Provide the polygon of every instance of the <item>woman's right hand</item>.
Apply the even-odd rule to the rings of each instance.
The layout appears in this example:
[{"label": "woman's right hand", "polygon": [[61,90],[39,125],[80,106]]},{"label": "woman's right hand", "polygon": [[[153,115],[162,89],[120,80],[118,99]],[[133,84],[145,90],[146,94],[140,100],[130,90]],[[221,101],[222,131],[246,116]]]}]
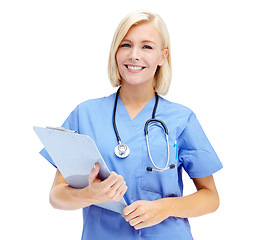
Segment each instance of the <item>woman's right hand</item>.
[{"label": "woman's right hand", "polygon": [[100,167],[98,163],[96,163],[91,171],[91,172],[88,178],[89,182],[87,189],[89,195],[92,200],[92,204],[96,204],[104,202],[117,202],[121,200],[127,190],[126,182],[125,182],[123,177],[114,172],[111,172],[110,176],[102,182],[98,177],[98,175],[100,168]]},{"label": "woman's right hand", "polygon": [[97,177],[100,169],[98,162],[91,171],[91,172],[88,178],[89,182],[88,186],[82,189],[71,188],[67,183],[57,168],[56,174],[50,193],[49,198],[51,205],[55,208],[65,210],[74,210],[83,208],[91,205],[100,203],[105,202],[111,202],[120,201],[127,189],[127,187],[123,177],[112,171],[110,175],[106,180],[102,181]]}]

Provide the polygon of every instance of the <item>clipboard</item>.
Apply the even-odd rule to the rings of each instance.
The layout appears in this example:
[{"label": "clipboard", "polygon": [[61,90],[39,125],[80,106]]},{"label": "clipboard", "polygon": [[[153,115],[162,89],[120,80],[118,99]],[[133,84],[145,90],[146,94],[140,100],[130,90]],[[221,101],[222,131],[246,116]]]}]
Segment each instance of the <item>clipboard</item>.
[{"label": "clipboard", "polygon": [[[95,143],[89,136],[80,134],[74,131],[67,130],[63,128],[56,128],[48,127],[44,128],[35,126],[33,128],[48,153],[51,157],[64,178],[70,187],[79,189],[84,188],[89,185],[88,177],[95,163],[98,162],[100,166],[100,170],[98,176],[101,181],[105,179],[111,174],[99,151]],[[123,208],[127,205],[123,197],[119,202],[107,202],[95,205],[112,211],[119,213],[122,213]]]}]

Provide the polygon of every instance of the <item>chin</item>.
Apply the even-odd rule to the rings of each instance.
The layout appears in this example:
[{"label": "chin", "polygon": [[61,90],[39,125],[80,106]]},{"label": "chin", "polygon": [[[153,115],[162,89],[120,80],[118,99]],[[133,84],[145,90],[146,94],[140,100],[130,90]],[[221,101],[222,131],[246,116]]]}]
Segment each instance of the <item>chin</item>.
[{"label": "chin", "polygon": [[149,81],[153,82],[151,81],[153,80],[148,80],[142,81],[142,79],[138,79],[134,78],[135,79],[130,78],[130,79],[123,80],[122,83],[123,84],[133,85],[134,86],[139,85],[143,85],[149,83]]}]

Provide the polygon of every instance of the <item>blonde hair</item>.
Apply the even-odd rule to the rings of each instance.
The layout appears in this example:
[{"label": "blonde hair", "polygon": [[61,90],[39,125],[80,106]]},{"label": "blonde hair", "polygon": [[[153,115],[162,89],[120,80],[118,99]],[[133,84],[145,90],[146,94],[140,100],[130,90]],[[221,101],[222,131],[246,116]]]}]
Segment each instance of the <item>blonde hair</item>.
[{"label": "blonde hair", "polygon": [[121,76],[119,72],[118,67],[116,60],[116,54],[121,42],[128,32],[132,26],[148,22],[152,22],[158,31],[160,35],[162,43],[162,49],[167,49],[168,53],[167,58],[163,66],[158,66],[155,74],[154,81],[154,88],[157,93],[161,95],[167,94],[170,85],[172,73],[171,63],[169,34],[166,25],[162,19],[158,14],[151,13],[149,12],[141,11],[139,12],[134,12],[126,16],[120,23],[115,32],[111,46],[109,56],[108,68],[108,72],[109,78],[113,87],[117,87],[121,85]]}]

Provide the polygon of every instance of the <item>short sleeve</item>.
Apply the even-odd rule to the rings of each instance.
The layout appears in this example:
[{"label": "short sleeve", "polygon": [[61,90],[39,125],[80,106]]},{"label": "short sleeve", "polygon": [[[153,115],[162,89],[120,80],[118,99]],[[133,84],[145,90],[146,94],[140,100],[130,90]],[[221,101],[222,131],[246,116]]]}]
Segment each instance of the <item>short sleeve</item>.
[{"label": "short sleeve", "polygon": [[189,118],[187,125],[181,134],[178,139],[179,155],[179,160],[190,177],[191,178],[198,178],[207,176],[211,175],[219,170],[223,167],[217,155],[206,136],[203,130],[194,113],[192,113]]},{"label": "short sleeve", "polygon": [[[71,130],[79,132],[78,122],[79,122],[78,116],[79,112],[79,107],[77,106],[71,113],[65,121],[62,126],[63,127],[68,130]],[[40,152],[41,155],[47,160],[55,167],[57,168],[53,160],[44,147]]]}]

